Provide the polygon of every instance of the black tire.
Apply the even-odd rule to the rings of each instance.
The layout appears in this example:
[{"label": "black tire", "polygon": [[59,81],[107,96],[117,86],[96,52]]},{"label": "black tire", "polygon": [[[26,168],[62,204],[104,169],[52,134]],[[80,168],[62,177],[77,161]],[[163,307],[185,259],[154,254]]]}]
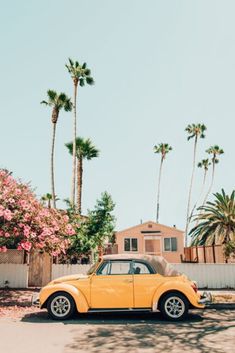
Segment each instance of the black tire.
[{"label": "black tire", "polygon": [[188,316],[189,303],[186,297],[182,294],[178,292],[169,292],[162,298],[160,302],[159,309],[162,315],[166,320],[173,321],[180,321],[186,318],[187,314]]},{"label": "black tire", "polygon": [[75,304],[74,300],[71,295],[66,292],[57,292],[52,295],[49,299],[47,303],[47,309],[50,317],[54,320],[65,320],[69,318],[74,314],[75,310]]}]

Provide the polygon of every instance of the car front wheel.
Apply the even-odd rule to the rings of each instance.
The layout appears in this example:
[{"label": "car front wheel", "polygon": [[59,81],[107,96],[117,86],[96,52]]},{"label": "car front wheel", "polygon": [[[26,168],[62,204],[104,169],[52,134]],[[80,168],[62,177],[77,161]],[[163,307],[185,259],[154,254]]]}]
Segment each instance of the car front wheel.
[{"label": "car front wheel", "polygon": [[165,295],[161,301],[159,307],[160,311],[165,319],[172,321],[178,321],[182,320],[187,316],[188,312],[189,304],[187,299],[182,294],[178,293],[173,293],[173,292]]},{"label": "car front wheel", "polygon": [[69,318],[74,314],[75,310],[75,304],[73,299],[71,295],[65,292],[57,292],[52,295],[49,299],[47,305],[47,309],[49,314],[52,319],[57,320],[65,320]]}]

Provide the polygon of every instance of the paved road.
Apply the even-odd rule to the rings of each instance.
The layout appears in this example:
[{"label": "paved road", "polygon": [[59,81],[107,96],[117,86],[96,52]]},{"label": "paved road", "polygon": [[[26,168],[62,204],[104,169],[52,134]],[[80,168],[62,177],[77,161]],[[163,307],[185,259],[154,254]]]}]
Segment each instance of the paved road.
[{"label": "paved road", "polygon": [[85,315],[63,323],[48,320],[45,311],[38,314],[27,315],[20,319],[0,319],[0,352],[15,353],[93,353],[159,353],[176,353],[180,352],[201,353],[218,353],[234,351],[235,341],[235,311],[224,311],[206,310],[202,312],[194,311],[185,322],[177,323],[171,323],[161,320],[160,314],[114,314],[102,314]]}]

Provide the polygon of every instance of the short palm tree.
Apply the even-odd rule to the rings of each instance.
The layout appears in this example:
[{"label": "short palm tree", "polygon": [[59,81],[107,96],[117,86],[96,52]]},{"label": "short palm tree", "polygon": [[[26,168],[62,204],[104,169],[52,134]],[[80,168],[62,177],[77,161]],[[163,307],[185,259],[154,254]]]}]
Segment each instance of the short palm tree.
[{"label": "short palm tree", "polygon": [[217,145],[213,145],[215,146],[212,146],[208,149],[205,151],[209,154],[212,155],[212,174],[211,181],[208,192],[207,193],[204,200],[203,205],[205,204],[211,192],[213,186],[215,173],[215,165],[219,163],[219,161],[218,156],[224,153],[223,149],[222,149]]},{"label": "short palm tree", "polygon": [[193,160],[191,179],[190,183],[188,199],[187,212],[186,226],[185,233],[185,246],[187,246],[188,229],[190,220],[190,214],[191,198],[193,183],[195,170],[196,162],[196,155],[198,139],[201,138],[205,138],[206,125],[202,124],[189,124],[186,128],[185,130],[189,135],[187,140],[194,139]]},{"label": "short palm tree", "polygon": [[52,196],[50,193],[47,193],[41,197],[41,202],[42,200],[43,205],[47,204],[47,207],[50,208],[51,208],[51,204]]},{"label": "short palm tree", "polygon": [[[52,194],[48,193],[44,194],[41,198],[41,202],[42,200],[43,205],[47,205],[48,208],[51,208]],[[56,197],[56,201],[57,201],[60,199]]]},{"label": "short palm tree", "polygon": [[[77,169],[77,211],[80,216],[81,212],[82,195],[83,175],[83,160],[90,160],[99,156],[99,150],[93,145],[91,140],[89,139],[84,139],[80,137],[76,137],[76,147]],[[73,142],[70,142],[65,145],[68,149],[70,154],[73,155]]]},{"label": "short palm tree", "polygon": [[154,153],[161,154],[161,158],[159,172],[158,182],[157,201],[157,205],[156,220],[157,224],[159,222],[159,218],[160,200],[160,190],[162,171],[163,161],[165,160],[167,153],[169,153],[172,149],[172,148],[169,144],[165,143],[159,143],[159,144],[154,146]]},{"label": "short palm tree", "polygon": [[207,202],[205,206],[202,206],[197,209],[201,212],[195,217],[199,222],[195,227],[191,229],[190,234],[192,237],[192,245],[220,245],[235,241],[235,190],[230,194],[232,195],[227,195],[222,188],[222,192],[214,194],[215,198],[215,202]]},{"label": "short palm tree", "polygon": [[57,123],[59,116],[60,111],[63,110],[67,112],[72,110],[72,104],[70,98],[67,97],[65,93],[60,93],[59,95],[56,91],[52,90],[48,90],[47,93],[47,101],[44,100],[40,103],[52,108],[52,113],[51,117],[52,125],[52,137],[51,158],[51,174],[52,204],[55,209],[56,207],[55,182],[54,173],[54,155],[55,143],[56,129]]},{"label": "short palm tree", "polygon": [[73,101],[73,110],[74,114],[73,127],[73,163],[72,176],[71,199],[71,203],[73,207],[75,203],[75,188],[76,168],[76,149],[77,127],[77,98],[78,84],[82,87],[86,84],[90,85],[94,84],[94,80],[91,76],[91,72],[86,63],[83,63],[81,66],[78,61],[73,61],[73,60],[69,58],[69,63],[65,65],[73,81],[74,88]]}]

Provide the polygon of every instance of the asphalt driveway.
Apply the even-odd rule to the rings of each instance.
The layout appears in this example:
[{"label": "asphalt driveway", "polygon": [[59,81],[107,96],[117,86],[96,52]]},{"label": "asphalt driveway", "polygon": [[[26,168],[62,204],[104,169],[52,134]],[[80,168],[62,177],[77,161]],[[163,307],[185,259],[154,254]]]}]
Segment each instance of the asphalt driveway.
[{"label": "asphalt driveway", "polygon": [[32,353],[83,353],[108,353],[112,352],[121,353],[132,353],[137,352],[145,353],[172,352],[210,353],[233,352],[235,343],[235,310],[205,310],[204,312],[198,311],[192,312],[186,321],[178,323],[170,323],[162,320],[160,314],[99,314],[77,316],[72,320],[64,322],[56,322],[48,320],[46,311],[37,313],[27,314],[20,318],[11,319],[5,318],[0,319],[0,351],[10,353]]}]

